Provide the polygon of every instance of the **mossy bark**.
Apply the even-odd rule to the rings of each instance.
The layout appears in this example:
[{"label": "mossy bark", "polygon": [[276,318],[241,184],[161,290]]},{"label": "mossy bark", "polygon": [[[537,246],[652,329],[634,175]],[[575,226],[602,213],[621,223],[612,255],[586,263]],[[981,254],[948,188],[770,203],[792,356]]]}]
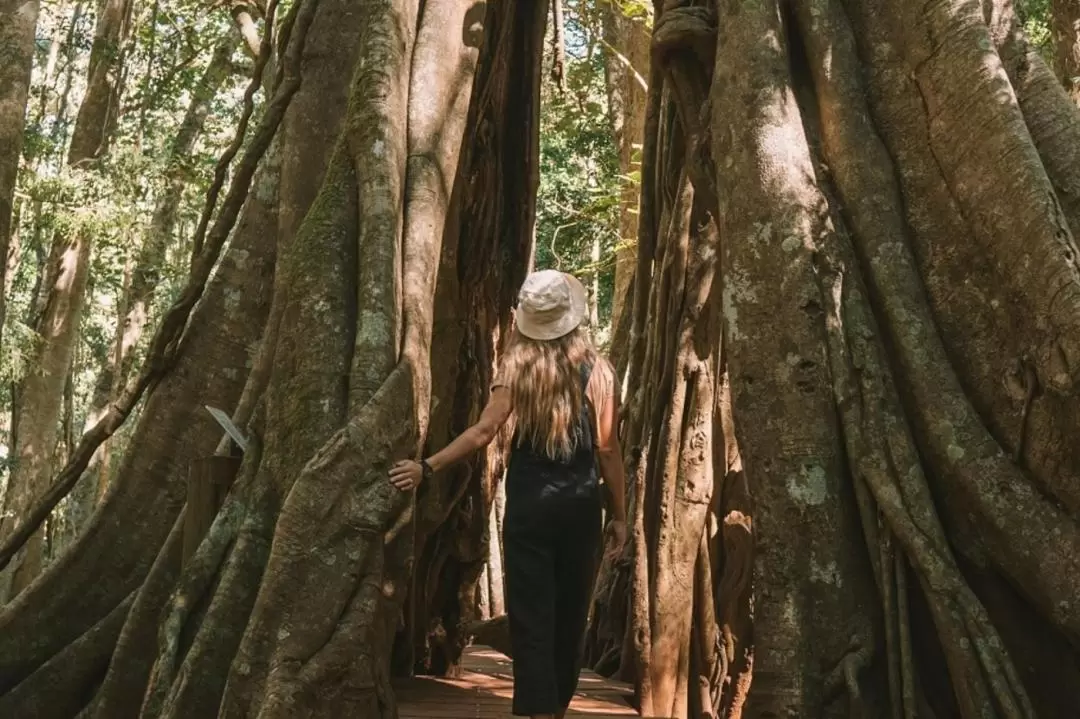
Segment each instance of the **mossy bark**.
[{"label": "mossy bark", "polygon": [[[589,657],[613,672],[612,651],[623,650],[622,675],[635,679],[644,711],[674,716],[864,716],[1056,717],[1078,702],[1075,597],[1077,436],[1075,390],[1080,288],[1074,232],[1075,169],[1067,142],[1080,118],[1028,47],[1008,3],[949,0],[918,5],[856,0],[748,4],[719,0],[692,7],[658,2],[650,96],[643,171],[641,245],[629,362],[632,398],[625,430],[635,524],[635,548],[604,577]],[[680,490],[680,473],[663,470],[692,460],[695,450],[666,440],[692,413],[669,411],[682,405],[688,373],[675,371],[677,307],[669,302],[700,286],[688,259],[708,252],[710,221],[717,227],[721,317],[708,327],[723,326],[709,378],[717,389],[714,410],[692,424],[713,439],[715,483],[704,533],[689,521],[702,549],[692,553],[686,537],[657,533],[673,512],[660,499]],[[677,624],[683,606],[662,611],[654,573],[662,567],[693,579],[693,631]]]}]

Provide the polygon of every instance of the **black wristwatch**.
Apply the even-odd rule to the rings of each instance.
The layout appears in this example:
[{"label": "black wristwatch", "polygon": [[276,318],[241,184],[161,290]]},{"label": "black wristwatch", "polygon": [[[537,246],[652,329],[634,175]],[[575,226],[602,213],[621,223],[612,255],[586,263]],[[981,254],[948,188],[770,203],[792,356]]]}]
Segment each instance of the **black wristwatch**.
[{"label": "black wristwatch", "polygon": [[419,461],[422,471],[422,479],[426,481],[426,480],[430,480],[433,475],[433,471],[432,468],[425,458]]}]

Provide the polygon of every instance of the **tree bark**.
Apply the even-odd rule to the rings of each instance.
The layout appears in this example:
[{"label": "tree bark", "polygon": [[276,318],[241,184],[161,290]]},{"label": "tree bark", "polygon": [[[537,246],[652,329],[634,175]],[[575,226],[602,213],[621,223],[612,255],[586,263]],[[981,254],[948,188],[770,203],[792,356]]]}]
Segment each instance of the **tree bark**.
[{"label": "tree bark", "polygon": [[[324,180],[343,125],[348,95],[348,75],[339,71],[355,62],[362,25],[357,20],[361,12],[352,3],[322,0],[315,9],[299,68],[303,80],[280,130],[280,188],[276,190],[276,226],[270,233],[278,238],[278,262],[270,320],[261,353],[269,353],[270,379],[255,395],[265,408],[265,417],[249,429],[263,448],[284,440],[292,443],[280,453],[249,450],[232,494],[176,590],[176,598],[166,603],[162,631],[171,634],[173,625],[184,627],[185,646],[159,646],[149,678],[133,695],[138,699],[147,691],[140,717],[212,715],[220,704],[230,664],[237,651],[254,603],[274,528],[273,521],[290,488],[283,481],[275,482],[269,469],[277,464],[298,472],[306,459],[291,452],[314,452],[341,411],[341,399],[335,399],[348,368],[341,359],[334,361],[330,341],[341,353],[350,341],[324,319],[301,318],[297,310],[308,300],[344,310],[351,302],[343,286],[357,260],[337,245],[340,236],[330,233],[303,236],[297,233]],[[302,381],[294,389],[279,383],[284,361],[302,368]],[[182,676],[206,666],[206,681],[186,682]],[[312,272],[305,286],[292,282],[298,266]],[[211,594],[207,583],[219,575],[222,588]],[[292,417],[273,430],[275,417]],[[185,611],[197,608],[199,612],[189,618]],[[179,607],[179,601],[190,601],[191,607]]]},{"label": "tree bark", "polygon": [[[443,446],[473,423],[486,400],[492,374],[510,325],[509,309],[532,255],[535,194],[539,178],[539,99],[546,7],[544,2],[529,5],[501,2],[488,5],[466,137],[476,135],[479,140],[465,147],[454,186],[459,188],[447,219],[439,271],[432,356],[453,360],[432,363],[432,388],[439,402],[434,406],[427,440],[429,452]],[[497,446],[421,490],[418,498],[415,547],[418,554],[405,609],[405,625],[396,645],[395,673],[454,674],[469,637],[463,627],[473,619],[475,589],[492,538],[488,522],[503,469],[502,446]]]},{"label": "tree bark", "polygon": [[22,153],[24,122],[27,106],[34,49],[35,32],[39,7],[39,0],[4,0],[0,5],[0,46],[5,50],[0,64],[0,288],[4,288],[4,296],[0,298],[0,345],[6,311],[8,260],[9,243],[13,232],[14,196],[20,158]]},{"label": "tree bark", "polygon": [[1051,35],[1054,52],[1055,70],[1061,83],[1066,89],[1074,102],[1080,102],[1080,3],[1075,0],[1051,0]]},{"label": "tree bark", "polygon": [[650,33],[641,17],[630,18],[614,3],[605,3],[601,9],[603,27],[605,84],[607,92],[610,119],[619,157],[619,169],[622,176],[619,215],[619,240],[615,252],[615,275],[612,302],[613,355],[617,366],[623,366],[632,306],[631,283],[636,265],[636,244],[640,182],[632,178],[640,178],[642,143],[644,136],[647,84],[645,79],[649,74]]},{"label": "tree bark", "polygon": [[[755,5],[723,1],[702,6],[663,3],[654,28],[642,178],[640,240],[628,365],[632,394],[625,427],[634,527],[633,552],[606,567],[590,633],[590,660],[612,671],[612,651],[623,650],[623,673],[636,680],[643,713],[670,716],[1058,716],[1076,704],[1077,629],[1071,608],[1074,568],[1077,413],[1073,389],[1077,290],[1072,140],[1077,118],[1024,41],[1008,3],[946,0],[919,7],[867,0]],[[679,511],[680,470],[698,455],[671,440],[681,429],[711,425],[716,479],[704,525],[712,538],[691,551],[702,525],[686,517],[687,534],[663,531]],[[710,339],[707,313],[690,311],[705,274],[691,270],[710,247],[709,220],[717,227],[723,344]],[[686,370],[681,317],[699,322],[692,350],[719,359],[708,374],[717,401],[700,416],[684,408],[693,374]],[[665,575],[695,579],[665,584]]]}]

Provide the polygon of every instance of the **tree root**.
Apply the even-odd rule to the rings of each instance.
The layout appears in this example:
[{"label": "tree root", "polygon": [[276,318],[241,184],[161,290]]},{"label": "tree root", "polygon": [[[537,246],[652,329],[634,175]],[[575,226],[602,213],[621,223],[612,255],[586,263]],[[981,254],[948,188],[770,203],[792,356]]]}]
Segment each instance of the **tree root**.
[{"label": "tree root", "polygon": [[[907,388],[911,389],[921,437],[931,449],[925,453],[940,480],[945,482],[944,505],[953,526],[961,516],[976,514],[987,556],[1029,594],[1061,628],[1071,633],[1076,621],[1061,607],[1047,607],[1053,598],[1069,594],[1063,576],[1076,532],[1055,509],[1036,499],[1023,477],[987,433],[965,397],[937,335],[907,243],[898,188],[890,172],[891,161],[876,135],[859,86],[859,67],[850,26],[838,4],[832,1],[822,13],[798,12],[812,60],[824,150],[853,229],[852,240],[874,291]],[[968,585],[952,557],[891,377],[883,355],[869,301],[858,277],[856,256],[843,235],[831,231],[818,264],[827,310],[830,364],[854,481],[866,483],[888,529],[900,543],[927,596],[942,643],[963,716],[1034,717],[1032,704],[985,610]],[[1030,536],[1070,536],[1034,571],[1017,548],[1016,521],[1029,522],[1035,516],[1041,524]],[[973,552],[971,529],[958,544],[965,553]],[[915,691],[912,680],[903,681],[906,701]],[[998,493],[1005,485],[1016,489],[1007,501]],[[830,52],[828,67],[821,64],[824,47]]]},{"label": "tree root", "polygon": [[[316,699],[305,692],[320,676],[335,676],[329,684],[346,692],[350,686],[368,696],[388,680],[380,667],[387,657],[376,656],[389,648],[386,627],[387,606],[382,544],[384,533],[407,504],[407,498],[384,479],[391,457],[405,455],[413,427],[403,423],[387,423],[385,417],[411,416],[398,405],[402,397],[412,397],[409,371],[398,368],[357,418],[335,435],[309,463],[295,483],[278,520],[274,544],[245,637],[230,671],[221,710],[222,719],[254,715],[282,716],[292,700],[316,713]],[[368,646],[373,654],[356,655],[356,647]]]},{"label": "tree root", "polygon": [[[77,714],[89,703],[100,680],[134,598],[133,592],[92,628],[47,661],[12,690],[0,696],[0,717],[33,717],[37,719],[67,719]],[[63,691],[58,692],[53,688],[63,686]]]},{"label": "tree root", "polygon": [[849,651],[826,678],[825,682],[826,698],[831,697],[841,691],[846,691],[850,701],[849,716],[853,719],[869,719],[872,715],[868,713],[866,703],[859,685],[859,674],[871,665],[874,654],[874,643],[866,637],[852,635]]},{"label": "tree root", "polygon": [[95,706],[88,716],[97,719],[136,719],[148,678],[153,666],[155,641],[160,617],[168,597],[180,573],[181,549],[185,511],[182,510],[146,579],[134,595],[134,600],[118,639],[104,680],[95,697]]},{"label": "tree root", "polygon": [[[856,279],[845,280],[836,263],[840,257],[852,261],[850,251],[844,252],[840,239],[834,237],[828,244],[829,251],[818,257],[827,309],[830,363],[854,480],[866,482],[881,513],[918,571],[942,634],[965,638],[968,642],[950,641],[945,647],[954,681],[964,687],[957,692],[970,703],[962,708],[964,716],[980,716],[1000,705],[1007,716],[1034,719],[1035,713],[1013,667],[981,604],[966,584],[947,549],[946,541],[936,519],[920,527],[915,516],[934,517],[933,506],[917,496],[927,494],[920,467],[909,460],[917,456],[896,408],[898,404],[889,374],[882,362],[873,322]],[[904,486],[918,476],[917,494]],[[893,448],[894,441],[908,445]]]},{"label": "tree root", "polygon": [[162,616],[158,640],[158,654],[148,682],[142,711],[144,717],[158,717],[164,713],[166,705],[174,700],[168,700],[185,655],[181,643],[185,635],[194,636],[190,622],[193,614],[200,608],[215,582],[230,550],[236,542],[247,506],[248,492],[261,456],[261,447],[257,438],[253,437],[243,464],[242,477],[213,522],[208,533],[186,566]]}]

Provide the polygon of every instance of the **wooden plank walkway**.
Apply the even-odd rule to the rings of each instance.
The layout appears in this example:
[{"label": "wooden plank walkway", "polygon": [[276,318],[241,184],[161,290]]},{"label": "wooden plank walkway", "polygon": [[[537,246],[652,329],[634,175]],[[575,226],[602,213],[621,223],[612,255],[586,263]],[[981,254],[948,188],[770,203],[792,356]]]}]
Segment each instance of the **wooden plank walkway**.
[{"label": "wooden plank walkway", "polygon": [[[395,690],[399,705],[399,719],[506,719],[511,717],[512,675],[511,661],[504,655],[488,647],[474,646],[467,649],[463,658],[463,675],[457,679],[418,677],[395,682]],[[628,703],[632,688],[586,671],[582,675],[577,694],[566,717],[597,719],[639,716]]]}]

